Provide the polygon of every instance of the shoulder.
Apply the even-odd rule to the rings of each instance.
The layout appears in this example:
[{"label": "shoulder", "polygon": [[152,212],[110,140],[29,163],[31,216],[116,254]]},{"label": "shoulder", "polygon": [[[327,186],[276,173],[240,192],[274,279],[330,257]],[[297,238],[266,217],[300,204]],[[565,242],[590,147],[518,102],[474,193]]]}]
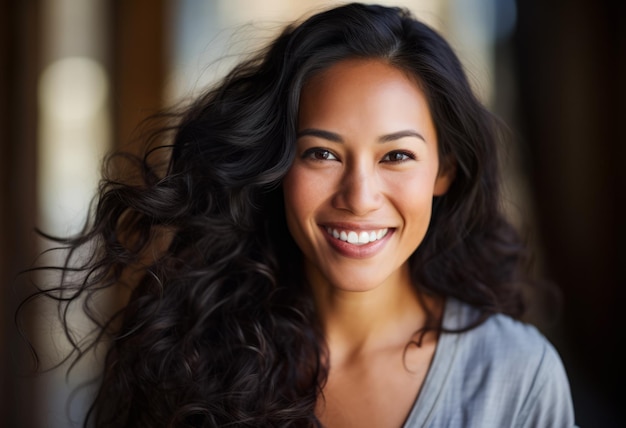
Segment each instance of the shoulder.
[{"label": "shoulder", "polygon": [[[442,352],[450,352],[454,354],[451,364],[450,392],[472,412],[490,420],[499,420],[509,426],[573,426],[573,410],[568,380],[558,352],[543,334],[533,326],[500,314],[491,316],[479,326],[462,333],[444,333],[441,338]],[[478,312],[470,306],[457,301],[451,301],[446,309],[444,327],[455,328],[465,327],[478,316]]]},{"label": "shoulder", "polygon": [[[495,314],[476,327],[458,335],[457,352],[466,358],[489,365],[493,368],[504,366],[514,370],[519,367],[525,374],[530,367],[538,369],[544,365],[549,365],[560,363],[560,359],[556,350],[543,334],[534,326],[514,319],[506,315],[500,314]],[[449,302],[444,323],[444,328],[457,329],[465,327],[478,318],[478,311],[469,305],[455,300]]]}]

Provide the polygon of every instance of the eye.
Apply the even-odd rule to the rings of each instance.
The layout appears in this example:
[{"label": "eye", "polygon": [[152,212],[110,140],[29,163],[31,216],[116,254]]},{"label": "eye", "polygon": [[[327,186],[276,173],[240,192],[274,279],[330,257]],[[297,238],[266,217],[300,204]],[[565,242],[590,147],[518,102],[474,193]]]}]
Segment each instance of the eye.
[{"label": "eye", "polygon": [[415,155],[413,153],[405,151],[393,151],[388,153],[383,157],[382,162],[396,162],[394,163],[406,161],[411,159],[415,159]]},{"label": "eye", "polygon": [[332,160],[337,160],[337,157],[330,151],[326,149],[320,148],[312,148],[305,151],[302,156],[303,158],[308,159],[319,161]]}]

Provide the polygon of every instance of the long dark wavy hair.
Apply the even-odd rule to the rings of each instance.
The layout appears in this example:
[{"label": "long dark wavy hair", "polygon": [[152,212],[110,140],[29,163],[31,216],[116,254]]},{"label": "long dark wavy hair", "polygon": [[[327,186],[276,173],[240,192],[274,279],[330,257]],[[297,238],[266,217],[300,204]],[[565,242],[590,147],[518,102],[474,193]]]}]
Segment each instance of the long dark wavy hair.
[{"label": "long dark wavy hair", "polygon": [[[108,349],[98,392],[85,423],[101,427],[259,427],[320,426],[314,411],[327,375],[326,350],[312,300],[301,271],[301,253],[286,229],[281,182],[294,158],[299,97],[303,84],[317,73],[346,58],[374,58],[415,75],[427,97],[436,129],[442,167],[455,167],[456,176],[446,195],[435,198],[430,230],[409,261],[418,292],[453,297],[479,308],[484,317],[500,312],[519,318],[525,309],[522,297],[524,246],[502,212],[499,186],[497,122],[475,97],[455,52],[438,33],[412,16],[406,9],[349,3],[317,14],[286,28],[267,48],[237,66],[220,81],[174,117],[176,121],[154,133],[156,144],[142,156],[118,153],[110,157],[87,226],[78,236],[55,240],[69,255],[64,266],[33,269],[58,269],[65,275],[52,287],[43,288],[37,295],[57,299],[62,307],[80,300],[85,313],[96,323],[96,334],[75,346],[75,358],[103,343]],[[97,294],[113,290],[124,300],[119,312],[100,320]],[[73,326],[62,315],[62,321],[70,339]]]}]

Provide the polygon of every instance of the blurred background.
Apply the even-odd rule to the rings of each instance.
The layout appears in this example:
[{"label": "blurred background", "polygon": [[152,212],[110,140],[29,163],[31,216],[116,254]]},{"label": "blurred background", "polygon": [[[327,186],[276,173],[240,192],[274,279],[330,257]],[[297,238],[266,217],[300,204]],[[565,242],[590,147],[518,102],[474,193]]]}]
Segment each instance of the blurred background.
[{"label": "blurred background", "polygon": [[[15,274],[31,264],[47,244],[37,239],[34,227],[62,236],[79,230],[98,182],[102,155],[115,148],[132,148],[134,131],[140,120],[164,107],[189,99],[226,71],[241,55],[270,40],[284,24],[337,2],[306,0],[30,0],[0,2],[0,427],[70,427],[85,414],[91,388],[77,389],[85,379],[97,372],[97,357],[87,359],[66,377],[64,369],[33,375],[30,353],[15,329],[14,310],[29,288],[28,280]],[[511,127],[514,139],[505,156],[506,187],[505,202],[513,220],[525,231],[536,251],[538,271],[561,289],[564,306],[557,314],[549,303],[531,313],[531,319],[558,348],[570,378],[580,427],[618,427],[624,419],[622,384],[626,381],[623,345],[626,324],[618,313],[624,310],[626,279],[625,234],[623,199],[626,187],[624,176],[626,104],[626,2],[581,0],[556,1],[532,0],[397,0],[377,3],[405,6],[444,35],[458,52],[481,99]],[[67,342],[43,309],[29,312],[25,327],[43,354],[43,368],[52,366],[67,350]]]}]

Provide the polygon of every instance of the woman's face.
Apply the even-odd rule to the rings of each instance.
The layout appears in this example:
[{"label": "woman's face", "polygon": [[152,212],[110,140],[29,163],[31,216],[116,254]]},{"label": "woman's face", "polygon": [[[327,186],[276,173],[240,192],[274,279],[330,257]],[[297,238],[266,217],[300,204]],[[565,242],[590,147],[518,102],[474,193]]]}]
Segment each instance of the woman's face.
[{"label": "woman's face", "polygon": [[379,60],[350,59],[339,62],[309,80],[302,90],[299,113],[296,157],[283,183],[287,224],[291,234],[304,255],[305,274],[314,286],[328,286],[344,290],[364,291],[407,278],[409,257],[422,241],[430,221],[433,196],[445,193],[450,183],[450,176],[439,173],[437,138],[425,95],[416,82],[402,71]]}]

